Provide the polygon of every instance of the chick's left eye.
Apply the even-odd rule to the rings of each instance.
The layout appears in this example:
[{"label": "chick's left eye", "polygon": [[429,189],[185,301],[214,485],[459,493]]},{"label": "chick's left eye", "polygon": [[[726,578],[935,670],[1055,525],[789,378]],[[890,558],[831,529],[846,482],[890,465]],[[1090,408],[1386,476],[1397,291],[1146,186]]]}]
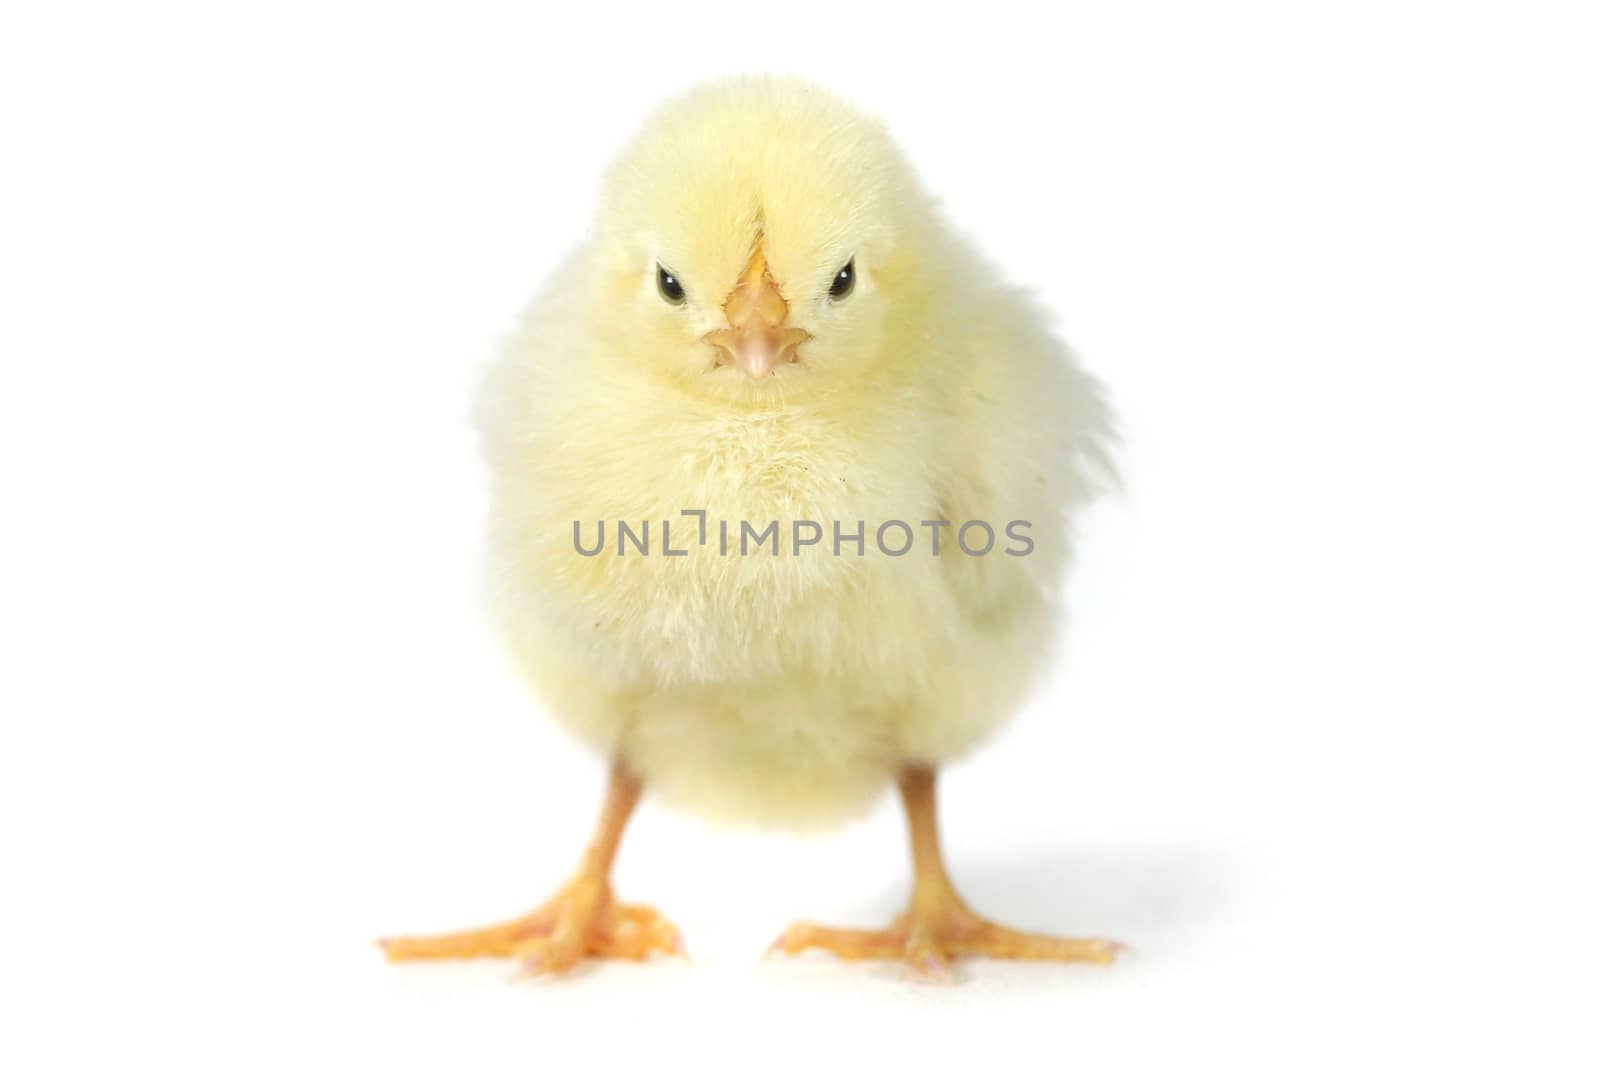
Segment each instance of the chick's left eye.
[{"label": "chick's left eye", "polygon": [[830,287],[829,294],[830,298],[837,301],[849,295],[853,288],[855,279],[853,258],[836,274]]},{"label": "chick's left eye", "polygon": [[684,303],[686,294],[681,284],[677,278],[658,263],[657,274],[658,290],[663,298],[669,303],[675,305]]}]

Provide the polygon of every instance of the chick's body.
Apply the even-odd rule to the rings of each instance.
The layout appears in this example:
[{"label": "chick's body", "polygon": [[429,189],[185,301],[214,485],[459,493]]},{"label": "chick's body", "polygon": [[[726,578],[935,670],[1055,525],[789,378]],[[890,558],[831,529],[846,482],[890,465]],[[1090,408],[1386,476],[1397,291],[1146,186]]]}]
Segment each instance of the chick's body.
[{"label": "chick's body", "polygon": [[[907,765],[940,765],[968,751],[1014,710],[1052,643],[1056,592],[1073,510],[1088,499],[1107,421],[1096,389],[1046,331],[1038,313],[949,232],[878,125],[837,100],[799,83],[768,79],[730,82],[681,97],[655,115],[610,171],[593,236],[535,298],[485,378],[478,409],[490,467],[489,574],[496,618],[513,655],[547,708],[574,732],[626,765],[664,799],[709,815],[799,826],[827,823],[859,811]],[[753,263],[781,300],[786,325],[809,335],[793,356],[754,381],[704,338],[730,321],[724,303]],[[979,519],[996,535],[983,555],[968,555],[957,532]],[[651,531],[648,555],[620,542],[618,521]],[[815,522],[821,543],[796,546],[795,520]],[[842,301],[828,287],[848,262],[854,287]],[[965,547],[985,549],[985,527],[971,526]],[[775,519],[779,544],[751,542]],[[687,296],[674,305],[662,276],[669,274]]]}]

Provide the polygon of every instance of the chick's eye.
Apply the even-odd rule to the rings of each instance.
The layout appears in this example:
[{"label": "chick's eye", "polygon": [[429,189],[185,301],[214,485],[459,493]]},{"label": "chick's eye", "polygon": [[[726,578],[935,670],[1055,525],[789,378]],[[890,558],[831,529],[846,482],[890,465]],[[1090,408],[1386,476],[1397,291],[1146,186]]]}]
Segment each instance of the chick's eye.
[{"label": "chick's eye", "polygon": [[669,304],[678,305],[684,302],[686,295],[682,285],[676,277],[658,264],[657,271],[658,292]]},{"label": "chick's eye", "polygon": [[836,273],[829,290],[829,297],[836,301],[841,300],[850,294],[853,289],[855,278],[853,258],[842,268]]}]

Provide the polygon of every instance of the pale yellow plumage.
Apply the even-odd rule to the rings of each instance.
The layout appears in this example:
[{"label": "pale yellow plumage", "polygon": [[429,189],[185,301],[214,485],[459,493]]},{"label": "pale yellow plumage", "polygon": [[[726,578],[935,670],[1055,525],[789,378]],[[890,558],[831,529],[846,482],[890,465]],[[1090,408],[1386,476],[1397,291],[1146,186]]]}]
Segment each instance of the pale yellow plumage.
[{"label": "pale yellow plumage", "polygon": [[[798,81],[749,78],[704,88],[665,104],[612,166],[591,238],[537,296],[484,379],[478,411],[491,473],[489,576],[499,629],[547,708],[611,759],[611,780],[591,844],[572,879],[536,910],[510,922],[452,934],[385,940],[391,960],[515,956],[537,971],[564,971],[586,956],[632,959],[684,949],[676,928],[652,908],[617,903],[609,879],[625,824],[644,790],[708,816],[798,827],[827,825],[862,809],[892,780],[901,787],[916,877],[908,911],[883,930],[840,930],[801,922],[774,945],[788,953],[822,947],[846,958],[899,958],[930,971],[961,955],[1109,963],[1116,943],[1021,933],[979,917],[957,894],[940,856],[934,769],[972,748],[1013,711],[1053,643],[1054,604],[1073,511],[1090,498],[1108,427],[1097,389],[1046,331],[1037,312],[946,228],[880,126],[836,99]],[[651,530],[652,553],[623,552],[617,522]],[[978,526],[963,553],[957,530],[980,521],[1007,540],[991,546]],[[575,537],[574,525],[613,532],[603,551]],[[775,523],[776,555],[743,535]]]},{"label": "pale yellow plumage", "polygon": [[[799,81],[745,78],[696,90],[661,107],[609,171],[591,237],[536,297],[483,380],[478,413],[491,473],[488,575],[497,623],[544,706],[581,737],[626,764],[663,800],[712,816],[795,826],[826,824],[864,809],[906,764],[942,764],[965,753],[1012,713],[1053,644],[1054,605],[1072,512],[1090,497],[1108,425],[1096,388],[1048,333],[1039,313],[949,231],[880,125],[835,98]],[[717,360],[703,335],[726,324],[721,305],[758,246],[788,306],[788,323],[810,333],[797,358],[758,382]],[[954,528],[969,519],[1031,522],[1032,555],[968,557],[953,546]],[[574,550],[573,524],[651,524],[653,554],[618,556],[613,539],[592,559]],[[716,520],[780,521],[781,554],[722,557],[717,551]],[[697,524],[682,509],[706,509],[712,543],[678,559],[660,555],[661,521],[672,521],[674,546],[689,544]],[[892,518],[909,523],[918,541],[899,559],[878,552],[873,531]],[[866,555],[831,553],[833,521],[866,524]],[[814,519],[828,531],[823,545],[795,556],[788,538],[792,519]],[[658,261],[680,279],[688,298],[675,307],[657,293]],[[846,301],[828,299],[830,279],[853,258],[857,285]],[[936,559],[921,520],[950,519]]]}]

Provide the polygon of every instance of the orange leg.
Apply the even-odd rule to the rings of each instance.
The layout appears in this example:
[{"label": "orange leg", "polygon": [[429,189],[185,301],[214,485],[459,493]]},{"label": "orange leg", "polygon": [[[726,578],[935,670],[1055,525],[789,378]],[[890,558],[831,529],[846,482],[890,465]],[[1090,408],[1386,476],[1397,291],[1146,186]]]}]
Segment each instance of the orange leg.
[{"label": "orange leg", "polygon": [[596,831],[576,874],[549,900],[526,916],[501,924],[443,935],[389,938],[378,943],[391,962],[486,957],[514,957],[522,960],[529,970],[538,973],[565,971],[585,956],[642,960],[655,951],[683,955],[683,940],[674,926],[651,907],[617,903],[610,889],[610,872],[624,828],[641,792],[641,782],[619,764],[611,772],[609,788]]},{"label": "orange leg", "polygon": [[941,856],[935,798],[935,770],[920,767],[907,770],[899,782],[909,827],[915,878],[909,909],[884,930],[837,929],[806,923],[793,924],[773,945],[773,950],[793,954],[809,948],[823,948],[846,960],[871,959],[904,959],[923,972],[944,973],[952,959],[963,956],[1071,962],[1110,963],[1124,946],[1108,940],[1063,938],[1019,932],[981,918],[961,899],[951,883]]}]

